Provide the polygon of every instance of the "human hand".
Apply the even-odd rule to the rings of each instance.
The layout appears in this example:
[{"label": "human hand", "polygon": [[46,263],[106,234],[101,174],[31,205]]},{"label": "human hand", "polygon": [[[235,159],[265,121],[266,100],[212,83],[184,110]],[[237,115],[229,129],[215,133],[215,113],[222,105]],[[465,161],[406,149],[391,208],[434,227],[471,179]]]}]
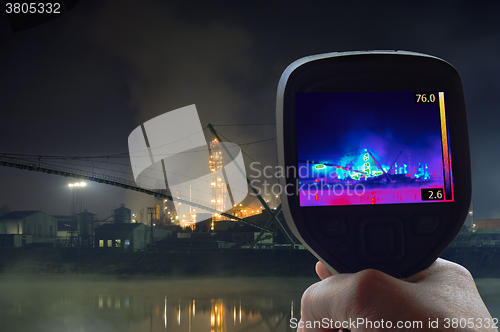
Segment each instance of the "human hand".
[{"label": "human hand", "polygon": [[[371,268],[357,273],[332,275],[320,261],[316,266],[316,272],[322,280],[309,287],[304,293],[302,299],[302,317],[296,332],[314,332],[335,330],[339,327],[353,331],[376,331],[383,328],[390,330],[419,331],[429,330],[442,331],[498,331],[496,324],[497,320],[493,321],[477,290],[473,279],[468,270],[459,265],[439,258],[428,268],[406,279],[398,279]],[[315,322],[324,323],[313,326]]]}]

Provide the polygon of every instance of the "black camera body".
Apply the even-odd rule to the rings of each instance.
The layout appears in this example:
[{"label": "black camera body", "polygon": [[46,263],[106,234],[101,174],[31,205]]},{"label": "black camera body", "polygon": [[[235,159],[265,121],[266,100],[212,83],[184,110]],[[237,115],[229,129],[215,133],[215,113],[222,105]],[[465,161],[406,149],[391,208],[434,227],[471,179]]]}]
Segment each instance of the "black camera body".
[{"label": "black camera body", "polygon": [[465,102],[461,80],[454,67],[439,58],[417,53],[401,51],[367,51],[360,52],[330,53],[306,57],[294,62],[284,71],[278,86],[277,111],[278,161],[284,175],[280,180],[283,211],[288,224],[296,237],[333,272],[355,272],[368,268],[374,268],[396,277],[408,277],[428,267],[444,250],[459,232],[466,218],[471,198],[470,156]]}]

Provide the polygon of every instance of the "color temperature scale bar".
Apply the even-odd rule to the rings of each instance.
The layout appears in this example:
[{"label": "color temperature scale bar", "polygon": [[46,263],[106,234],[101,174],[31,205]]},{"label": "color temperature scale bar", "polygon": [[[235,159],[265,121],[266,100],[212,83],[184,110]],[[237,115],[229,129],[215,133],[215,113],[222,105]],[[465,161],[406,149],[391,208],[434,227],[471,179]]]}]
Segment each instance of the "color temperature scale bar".
[{"label": "color temperature scale bar", "polygon": [[453,200],[452,188],[451,179],[451,171],[450,173],[451,165],[451,160],[448,141],[447,121],[446,116],[445,103],[444,92],[438,92],[439,100],[440,117],[441,127],[442,148],[443,162],[444,188],[445,200]]}]

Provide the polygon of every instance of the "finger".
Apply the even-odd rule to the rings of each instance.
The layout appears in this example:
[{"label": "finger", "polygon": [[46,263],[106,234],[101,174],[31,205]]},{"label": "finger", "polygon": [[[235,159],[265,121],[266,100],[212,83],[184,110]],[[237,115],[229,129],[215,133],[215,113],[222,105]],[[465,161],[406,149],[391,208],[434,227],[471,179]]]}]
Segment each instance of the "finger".
[{"label": "finger", "polygon": [[297,332],[304,332],[304,327],[302,319],[299,321],[299,327],[297,328]]},{"label": "finger", "polygon": [[301,320],[296,332],[330,332],[334,331],[336,332],[340,330],[338,329],[330,329],[327,322],[325,321],[322,322],[318,321],[303,321]]},{"label": "finger", "polygon": [[316,272],[322,281],[323,280],[333,275],[326,267],[322,262],[318,261],[316,265]]},{"label": "finger", "polygon": [[[394,302],[394,298],[401,298],[404,294],[403,286],[407,283],[376,270],[365,270],[354,274],[340,274],[329,277],[310,286],[303,294],[301,305],[302,319],[305,325],[302,332],[309,332],[328,331],[325,326],[315,327],[313,322],[321,322],[325,318],[334,323],[327,328],[338,327],[334,324],[355,320],[359,317],[375,320],[385,319],[388,311],[394,316],[400,314],[400,309]],[[377,304],[382,304],[389,304],[385,307]]]},{"label": "finger", "polygon": [[301,319],[299,322],[299,325],[296,331],[297,332],[303,332],[303,325],[302,325],[303,323]]},{"label": "finger", "polygon": [[325,329],[319,326],[318,328],[314,328],[312,324],[314,324],[314,322],[310,322],[304,321],[301,319],[298,324],[298,326],[296,332],[330,332],[333,330],[329,329]]},{"label": "finger", "polygon": [[338,302],[343,302],[342,297],[342,290],[338,288],[344,284],[343,280],[348,276],[346,275],[335,275],[335,276],[311,285],[303,294],[301,305],[301,321],[302,329],[297,331],[304,332],[317,332],[330,331],[321,326],[322,319],[332,319],[334,323],[343,314],[339,312],[339,306],[343,306]]}]

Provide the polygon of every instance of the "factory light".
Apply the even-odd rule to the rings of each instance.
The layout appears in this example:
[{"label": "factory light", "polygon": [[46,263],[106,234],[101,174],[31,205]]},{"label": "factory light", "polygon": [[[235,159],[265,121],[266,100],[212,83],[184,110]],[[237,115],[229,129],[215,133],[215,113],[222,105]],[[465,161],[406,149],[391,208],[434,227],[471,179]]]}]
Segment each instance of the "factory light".
[{"label": "factory light", "polygon": [[86,185],[86,183],[84,182],[79,182],[75,183],[72,183],[68,184],[68,187],[72,188],[75,187],[85,187]]}]

